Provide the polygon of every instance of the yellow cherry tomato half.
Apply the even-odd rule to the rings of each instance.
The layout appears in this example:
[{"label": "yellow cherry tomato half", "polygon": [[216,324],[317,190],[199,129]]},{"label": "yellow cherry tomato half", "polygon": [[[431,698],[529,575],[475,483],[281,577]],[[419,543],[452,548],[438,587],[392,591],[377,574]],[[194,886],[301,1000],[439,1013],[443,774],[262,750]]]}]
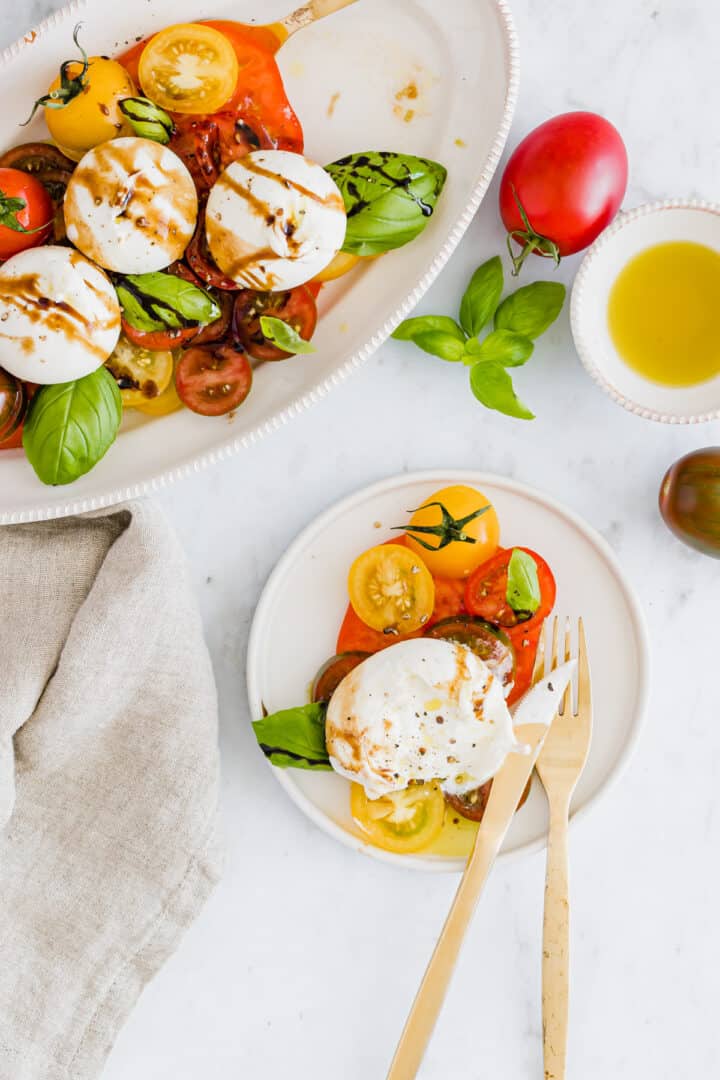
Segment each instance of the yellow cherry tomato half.
[{"label": "yellow cherry tomato half", "polygon": [[216,29],[196,23],[169,26],[152,37],[141,54],[138,75],[144,94],[162,108],[181,113],[211,113],[220,109],[232,95],[236,86],[239,68],[236,53],[230,41]]},{"label": "yellow cherry tomato half", "polygon": [[[128,73],[118,62],[100,57],[90,57],[86,74],[81,75],[83,66],[81,62],[74,62],[68,66],[67,75],[72,78],[81,77],[82,89],[65,104],[57,107],[47,106],[45,110],[45,120],[51,136],[64,152],[76,161],[88,150],[122,134],[133,134],[119,107],[120,100],[135,94],[135,87]],[[60,89],[61,84],[59,76],[48,89],[50,94]]]},{"label": "yellow cherry tomato half", "polygon": [[166,351],[149,350],[133,344],[121,335],[114,351],[104,364],[118,383],[124,407],[137,407],[156,399],[168,388],[173,378],[174,365],[172,352]]},{"label": "yellow cherry tomato half", "polygon": [[324,269],[315,276],[312,280],[318,282],[328,282],[336,279],[348,273],[361,261],[361,256],[346,252],[340,251]]},{"label": "yellow cherry tomato half", "polygon": [[184,408],[184,404],[177,393],[174,376],[164,391],[154,398],[144,398],[142,402],[134,406],[139,412],[154,417],[159,417],[167,415]]},{"label": "yellow cherry tomato half", "polygon": [[378,847],[395,853],[407,854],[424,850],[436,839],[443,826],[445,809],[444,799],[438,784],[413,784],[403,791],[392,793],[375,800],[368,799],[363,787],[358,784],[351,784],[351,812],[353,819],[366,837]]},{"label": "yellow cherry tomato half", "polygon": [[498,548],[500,531],[497,514],[486,496],[470,486],[456,485],[435,492],[413,515],[407,529],[407,541],[409,548],[419,554],[433,575],[449,578],[464,578],[493,555]]},{"label": "yellow cherry tomato half", "polygon": [[403,635],[418,630],[428,621],[434,609],[435,587],[431,574],[421,558],[407,548],[396,544],[376,546],[360,555],[351,566],[348,581],[350,603],[358,617],[372,629],[389,634]]}]

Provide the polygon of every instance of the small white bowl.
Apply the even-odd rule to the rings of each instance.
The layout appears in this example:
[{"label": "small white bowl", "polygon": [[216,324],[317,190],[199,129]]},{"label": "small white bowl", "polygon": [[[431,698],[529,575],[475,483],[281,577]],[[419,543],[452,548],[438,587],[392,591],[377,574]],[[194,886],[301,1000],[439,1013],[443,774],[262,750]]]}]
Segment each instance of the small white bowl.
[{"label": "small white bowl", "polygon": [[720,252],[720,205],[701,201],[676,199],[646,204],[621,215],[601,235],[587,253],[579,269],[572,292],[570,319],[575,344],[582,363],[594,380],[618,403],[635,414],[655,421],[678,424],[706,422],[720,418],[720,375],[697,385],[686,387],[665,387],[642,377],[628,366],[617,351],[610,334],[607,314],[610,291],[620,272],[633,256],[655,244],[672,241],[695,241]]}]

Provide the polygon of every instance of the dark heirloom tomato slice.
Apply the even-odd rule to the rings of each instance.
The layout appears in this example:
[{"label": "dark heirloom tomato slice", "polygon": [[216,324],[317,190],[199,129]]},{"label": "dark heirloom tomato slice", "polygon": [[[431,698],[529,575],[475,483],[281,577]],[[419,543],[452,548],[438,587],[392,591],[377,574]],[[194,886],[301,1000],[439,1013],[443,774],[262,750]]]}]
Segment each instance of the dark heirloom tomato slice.
[{"label": "dark heirloom tomato slice", "polygon": [[239,292],[235,300],[233,315],[233,331],[236,341],[253,359],[273,361],[286,359],[292,355],[280,349],[266,339],[261,329],[260,318],[265,315],[277,318],[291,325],[301,337],[309,341],[314,333],[317,323],[317,307],[313,296],[305,285],[283,292],[261,292],[246,289]]},{"label": "dark heirloom tomato slice", "polygon": [[[444,797],[447,805],[466,819],[477,822],[481,821],[486,808],[492,786],[492,779],[481,786],[463,795],[453,795],[445,793]],[[530,794],[532,780],[530,779],[526,786],[516,809],[518,810],[523,806]]]},{"label": "dark heirloom tomato slice", "polygon": [[200,415],[215,416],[226,414],[239,406],[249,394],[252,383],[252,369],[246,356],[230,345],[221,344],[214,346],[193,346],[185,350],[177,364],[175,376],[177,393],[187,407]]},{"label": "dark heirloom tomato slice", "polygon": [[513,680],[515,665],[514,651],[508,636],[485,621],[474,617],[462,616],[444,619],[426,631],[425,636],[431,638],[445,640],[467,647],[486,663],[504,687],[509,685]]},{"label": "dark heirloom tomato slice", "polygon": [[0,444],[10,439],[22,423],[27,405],[27,396],[23,383],[14,376],[0,369]]},{"label": "dark heirloom tomato slice", "polygon": [[207,245],[205,230],[205,213],[202,209],[198,215],[195,232],[185,252],[184,257],[191,269],[204,285],[208,285],[225,291],[238,291],[240,286],[221,272],[212,258]]},{"label": "dark heirloom tomato slice", "polygon": [[339,685],[346,676],[368,657],[368,652],[351,652],[334,656],[321,667],[316,676],[312,688],[312,701],[317,702],[328,702]]},{"label": "dark heirloom tomato slice", "polygon": [[514,548],[503,549],[472,573],[467,582],[465,596],[465,602],[468,612],[504,628],[509,628],[522,624],[527,632],[532,627],[542,623],[554,606],[556,593],[556,583],[548,565],[535,551],[523,547],[519,549],[530,555],[536,563],[541,596],[540,606],[530,619],[521,620],[511,607],[507,599],[508,565]]}]

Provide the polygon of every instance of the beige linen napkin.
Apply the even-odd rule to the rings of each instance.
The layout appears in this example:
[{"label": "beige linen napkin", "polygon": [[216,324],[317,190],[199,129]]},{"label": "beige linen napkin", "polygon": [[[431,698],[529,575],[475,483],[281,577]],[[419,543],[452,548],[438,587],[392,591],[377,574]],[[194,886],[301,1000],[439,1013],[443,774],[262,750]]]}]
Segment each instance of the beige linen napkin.
[{"label": "beige linen napkin", "polygon": [[217,880],[219,863],[215,835],[218,771],[216,699],[212,673],[181,550],[159,511],[148,503],[133,503],[101,515],[0,529],[0,1080],[89,1080],[98,1076],[114,1039],[141,990],[173,950]]}]

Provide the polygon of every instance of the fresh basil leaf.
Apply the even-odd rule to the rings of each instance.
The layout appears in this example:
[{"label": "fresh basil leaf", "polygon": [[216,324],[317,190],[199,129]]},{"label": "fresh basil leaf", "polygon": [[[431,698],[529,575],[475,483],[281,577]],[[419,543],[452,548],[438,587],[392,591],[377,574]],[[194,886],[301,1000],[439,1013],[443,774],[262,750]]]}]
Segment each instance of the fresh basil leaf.
[{"label": "fresh basil leaf", "polygon": [[531,339],[539,337],[555,321],[563,307],[566,294],[565,286],[558,282],[539,281],[520,288],[506,298],[497,309],[495,316],[495,328],[513,331]]},{"label": "fresh basil leaf", "polygon": [[136,136],[149,139],[164,144],[168,143],[174,131],[174,123],[169,114],[147,98],[141,97],[129,97],[122,99],[119,103],[119,108],[128,121]]},{"label": "fresh basil leaf", "polygon": [[347,215],[347,227],[343,250],[360,256],[372,256],[400,247],[416,238],[423,230],[433,213],[447,176],[447,170],[439,163],[412,155],[381,151],[369,151],[344,157],[326,167],[342,194]]},{"label": "fresh basil leaf", "polygon": [[473,395],[486,407],[519,419],[534,419],[534,415],[516,396],[510,376],[502,365],[494,361],[487,361],[474,364],[470,371],[470,382]]},{"label": "fresh basil leaf", "polygon": [[127,275],[118,280],[116,290],[125,320],[138,330],[151,331],[169,328],[175,329],[190,325],[206,325],[220,317],[221,309],[215,300],[203,289],[173,274],[160,272],[138,275]]},{"label": "fresh basil leaf", "polygon": [[473,363],[480,361],[494,361],[505,367],[511,367],[522,366],[530,357],[534,349],[532,341],[522,335],[505,330],[497,330],[492,332],[480,342],[474,339],[468,342],[466,349],[468,355],[466,361]]},{"label": "fresh basil leaf", "polygon": [[252,723],[256,738],[264,754],[276,766],[282,768],[298,768],[314,770],[327,770],[331,768],[325,740],[325,720],[327,708],[326,703],[312,703],[306,705],[277,712]]},{"label": "fresh basil leaf", "polygon": [[122,416],[122,406],[120,392],[114,379],[103,366],[96,371],[76,381],[41,387],[31,402],[23,433],[23,445],[27,457],[39,478],[44,484],[59,485],[70,483],[91,470],[104,455],[115,440]]},{"label": "fresh basil leaf", "polygon": [[418,335],[436,331],[451,335],[462,343],[466,341],[465,335],[461,328],[455,320],[447,316],[436,316],[428,315],[410,318],[403,321],[392,334],[393,338],[400,340],[409,340],[414,341]]},{"label": "fresh basil leaf", "polygon": [[417,335],[414,339],[414,344],[426,352],[448,361],[455,362],[462,360],[465,354],[465,343],[450,335],[439,331],[429,331]]},{"label": "fresh basil leaf", "polygon": [[508,566],[508,576],[506,594],[507,600],[514,612],[532,615],[537,611],[541,602],[541,594],[536,561],[526,552],[517,548],[512,551]]},{"label": "fresh basil leaf", "polygon": [[313,353],[317,350],[312,343],[303,338],[291,325],[280,319],[272,316],[260,316],[260,326],[264,337],[275,346],[288,353],[297,354]]},{"label": "fresh basil leaf", "polygon": [[502,263],[499,256],[495,256],[483,264],[474,272],[461,301],[459,317],[461,325],[467,334],[472,337],[476,336],[491,319],[497,308],[503,288],[503,276]]}]

